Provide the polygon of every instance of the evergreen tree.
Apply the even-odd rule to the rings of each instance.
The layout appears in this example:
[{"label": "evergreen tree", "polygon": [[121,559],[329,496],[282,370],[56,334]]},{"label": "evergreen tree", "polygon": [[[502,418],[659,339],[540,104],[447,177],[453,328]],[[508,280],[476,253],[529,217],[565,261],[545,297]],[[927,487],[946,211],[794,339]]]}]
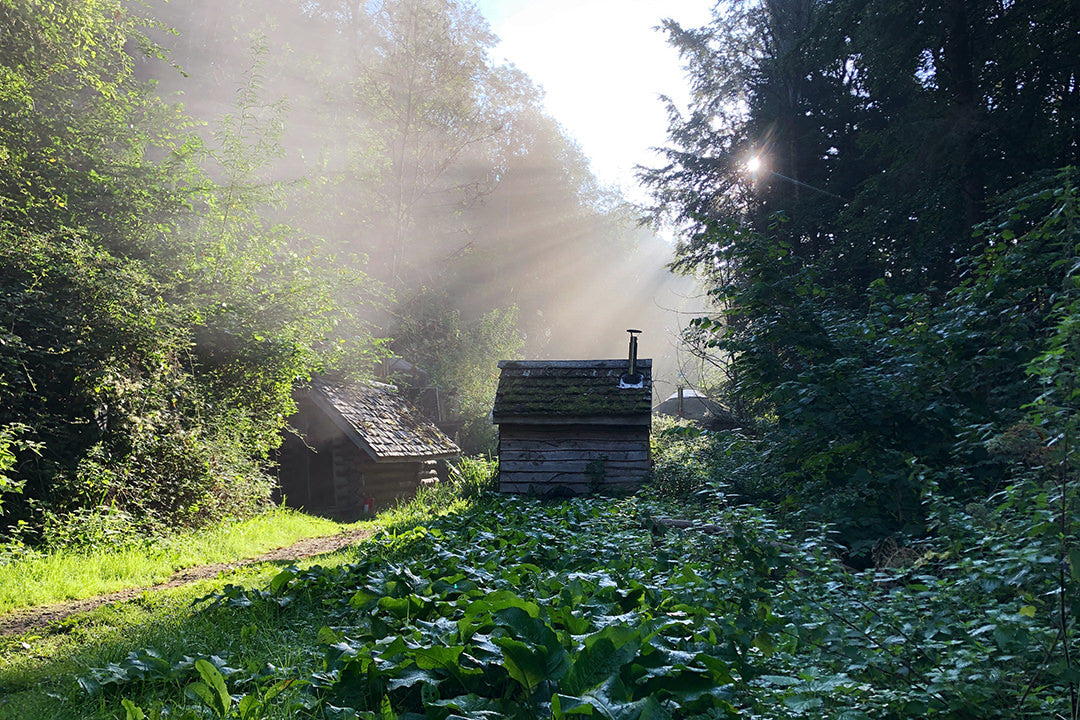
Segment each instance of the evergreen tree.
[{"label": "evergreen tree", "polygon": [[[669,23],[668,31],[690,68],[695,96],[686,116],[673,112],[669,164],[644,175],[656,191],[658,213],[673,218],[684,228],[677,267],[707,273],[721,314],[696,323],[697,338],[731,361],[735,402],[775,421],[776,469],[795,502],[811,501],[832,519],[849,516],[851,502],[878,509],[873,533],[917,523],[919,487],[909,468],[916,461],[939,467],[978,456],[955,454],[958,433],[1017,421],[1017,409],[1032,398],[1029,385],[998,375],[1012,393],[939,393],[942,383],[978,386],[958,379],[994,348],[994,334],[975,331],[970,323],[996,301],[967,292],[963,272],[995,249],[995,243],[1011,242],[985,224],[1002,194],[1036,174],[1076,161],[1076,81],[1080,72],[1074,3],[933,2],[887,3],[870,0],[724,2],[708,27],[690,31]],[[1018,307],[1029,330],[998,328],[1011,337],[1045,325],[1037,311]],[[964,336],[963,351],[934,340]],[[1018,373],[1026,356],[1020,352],[1011,367]],[[756,174],[747,165],[752,156],[761,160]]]}]

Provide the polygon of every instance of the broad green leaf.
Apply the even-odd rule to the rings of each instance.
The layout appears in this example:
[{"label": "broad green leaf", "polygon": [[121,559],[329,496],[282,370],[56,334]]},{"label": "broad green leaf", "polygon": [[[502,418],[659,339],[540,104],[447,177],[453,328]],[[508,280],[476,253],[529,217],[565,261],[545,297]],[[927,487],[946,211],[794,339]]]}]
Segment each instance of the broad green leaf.
[{"label": "broad green leaf", "polygon": [[296,578],[296,574],[293,568],[286,568],[275,575],[270,582],[270,590],[272,594],[279,595],[288,585],[292,580]]},{"label": "broad green leaf", "polygon": [[784,698],[783,702],[789,708],[797,712],[804,713],[820,707],[823,703],[821,697],[800,695],[793,695]]},{"label": "broad green leaf", "polygon": [[386,690],[393,691],[402,688],[408,688],[421,683],[429,685],[437,685],[444,679],[433,673],[428,669],[422,669],[415,667],[410,667],[398,672],[392,677],[386,678]]},{"label": "broad green leaf", "polygon": [[386,611],[397,619],[404,619],[408,617],[413,613],[414,607],[413,595],[399,598],[386,596],[379,599],[377,603],[378,607]]},{"label": "broad green leaf", "polygon": [[585,639],[585,648],[574,658],[573,663],[561,687],[570,695],[581,695],[599,685],[617,673],[622,666],[629,662],[636,656],[640,646],[640,632],[624,626],[610,626]]},{"label": "broad green leaf", "polygon": [[381,596],[365,588],[361,588],[360,590],[356,591],[350,600],[352,606],[361,610],[369,610],[376,605]]},{"label": "broad green leaf", "polygon": [[436,707],[440,707],[455,711],[448,717],[462,717],[468,720],[490,718],[502,718],[506,717],[501,711],[498,701],[475,694],[467,694],[448,699],[433,700],[429,704]]},{"label": "broad green leaf", "polygon": [[569,658],[565,650],[560,645],[550,649],[544,646],[535,646],[508,637],[494,638],[494,643],[503,650],[505,668],[511,677],[524,687],[529,694],[542,682],[546,680],[557,681],[564,675],[569,666]]},{"label": "broad green leaf", "polygon": [[512,631],[515,636],[525,640],[532,644],[552,648],[560,645],[556,634],[546,623],[535,616],[531,615],[524,609],[515,606],[499,610],[495,614],[496,621],[499,625]]},{"label": "broad green leaf", "polygon": [[648,699],[634,701],[629,698],[627,690],[620,681],[614,679],[587,693],[581,699],[593,705],[601,716],[613,720],[637,720],[642,717],[642,712],[648,702]]},{"label": "broad green leaf", "polygon": [[237,712],[242,720],[255,720],[261,712],[263,705],[259,698],[253,695],[244,695],[237,704]]},{"label": "broad green leaf", "polygon": [[216,713],[219,717],[223,716],[217,704],[220,702],[215,695],[205,683],[199,682],[195,682],[188,685],[185,689],[185,695],[190,698],[201,702]]},{"label": "broad green leaf", "polygon": [[216,694],[217,704],[209,704],[224,717],[232,707],[232,699],[227,689],[223,675],[216,667],[207,660],[200,659],[195,661],[195,667],[206,685],[213,689]]},{"label": "broad green leaf", "polygon": [[125,720],[145,720],[146,716],[144,711],[126,698],[121,700],[122,707],[125,712]]},{"label": "broad green leaf", "polygon": [[379,716],[380,720],[398,720],[398,717],[392,706],[388,696],[384,695],[380,703]]},{"label": "broad green leaf", "polygon": [[509,608],[519,608],[527,613],[531,617],[535,618],[539,616],[539,607],[536,603],[525,600],[509,590],[498,590],[488,594],[481,598],[470,603],[465,610],[466,616],[477,616],[483,614],[493,614],[501,610]]},{"label": "broad green leaf", "polygon": [[557,693],[552,696],[551,702],[553,719],[560,720],[570,715],[593,715],[595,711],[593,705],[579,697],[573,697]]},{"label": "broad green leaf", "polygon": [[457,669],[460,663],[460,656],[464,650],[464,646],[459,645],[451,647],[437,647],[417,648],[411,654],[420,669],[451,668]]}]

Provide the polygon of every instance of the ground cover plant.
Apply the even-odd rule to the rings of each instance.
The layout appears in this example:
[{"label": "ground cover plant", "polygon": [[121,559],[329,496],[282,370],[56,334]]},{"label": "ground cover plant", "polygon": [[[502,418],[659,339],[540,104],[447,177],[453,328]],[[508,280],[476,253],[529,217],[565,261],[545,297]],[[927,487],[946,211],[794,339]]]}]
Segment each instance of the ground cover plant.
[{"label": "ground cover plant", "polygon": [[[358,527],[308,515],[286,508],[277,508],[248,519],[219,522],[197,533],[181,533],[162,538],[130,534],[130,527],[114,537],[101,526],[94,529],[90,522],[80,528],[70,528],[64,542],[53,548],[41,550],[12,542],[0,544],[0,612],[72,599],[79,599],[130,588],[144,587],[165,581],[177,570],[213,563],[238,561],[304,538],[335,534]],[[81,543],[78,537],[70,537],[76,530],[84,533],[89,540]]]},{"label": "ground cover plant", "polygon": [[[361,546],[346,564],[284,569],[263,585],[220,587],[203,599],[193,620],[220,629],[190,641],[167,633],[113,648],[109,661],[88,662],[77,677],[54,682],[61,717],[559,718],[585,716],[616,718],[911,718],[1074,717],[1078,564],[1075,555],[1060,563],[1054,492],[1038,484],[1019,484],[981,507],[959,508],[929,497],[927,510],[948,540],[881,552],[881,569],[855,572],[844,566],[823,534],[782,532],[755,509],[726,506],[721,500],[672,503],[656,497],[574,499],[558,503],[491,496],[420,524],[401,523]],[[675,511],[702,529],[672,529],[664,519]]]}]

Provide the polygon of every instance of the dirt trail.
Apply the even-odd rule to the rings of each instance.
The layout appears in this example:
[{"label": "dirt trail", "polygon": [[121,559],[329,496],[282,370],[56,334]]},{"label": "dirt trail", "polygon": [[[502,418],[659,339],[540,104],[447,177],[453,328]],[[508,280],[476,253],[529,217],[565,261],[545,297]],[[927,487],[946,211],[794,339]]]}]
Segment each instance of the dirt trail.
[{"label": "dirt trail", "polygon": [[349,546],[371,535],[373,531],[364,529],[331,536],[303,539],[291,545],[275,549],[256,557],[227,563],[219,563],[188,568],[178,571],[166,582],[148,587],[133,588],[84,599],[22,609],[0,616],[0,635],[13,635],[43,628],[77,613],[87,611],[109,603],[122,602],[140,596],[145,592],[173,588],[199,580],[216,577],[219,573],[258,563],[301,559],[333,552]]}]

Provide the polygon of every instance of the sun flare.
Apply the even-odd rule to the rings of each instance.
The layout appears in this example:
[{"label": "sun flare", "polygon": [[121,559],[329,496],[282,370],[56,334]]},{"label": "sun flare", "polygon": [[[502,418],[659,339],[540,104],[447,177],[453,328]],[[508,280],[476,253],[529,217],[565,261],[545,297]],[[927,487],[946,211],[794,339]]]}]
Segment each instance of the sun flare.
[{"label": "sun flare", "polygon": [[746,165],[748,171],[753,174],[758,173],[762,167],[762,162],[760,156],[754,155],[747,160]]}]

